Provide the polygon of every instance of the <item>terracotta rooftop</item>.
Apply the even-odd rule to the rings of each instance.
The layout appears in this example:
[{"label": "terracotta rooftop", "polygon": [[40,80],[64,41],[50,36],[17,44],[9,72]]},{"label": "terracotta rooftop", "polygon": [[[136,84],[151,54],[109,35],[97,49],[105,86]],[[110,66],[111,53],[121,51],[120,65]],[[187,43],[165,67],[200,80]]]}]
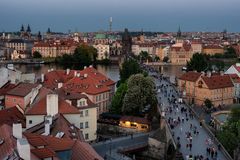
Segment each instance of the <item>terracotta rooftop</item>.
[{"label": "terracotta rooftop", "polygon": [[[55,137],[59,132],[63,132],[64,134],[62,138],[73,139],[77,139],[81,141],[84,141],[83,134],[82,136],[81,130],[76,127],[68,122],[65,117],[61,114],[58,114],[58,115],[54,117],[52,123],[51,127],[50,134],[51,135]],[[45,131],[45,122],[43,122],[30,128],[25,131],[27,133],[34,133],[40,135],[44,133]]]},{"label": "terracotta rooftop", "polygon": [[[25,113],[25,115],[45,115],[47,114],[46,103],[46,97],[45,97],[35,104],[27,109]],[[62,114],[78,114],[80,113],[78,109],[75,107],[71,105],[64,100],[60,98],[58,98],[58,112]]]},{"label": "terracotta rooftop", "polygon": [[190,71],[183,74],[183,75],[178,78],[181,80],[194,82],[198,81],[197,80],[201,75],[201,73],[197,72]]},{"label": "terracotta rooftop", "polygon": [[0,95],[4,95],[10,90],[12,89],[17,85],[13,84],[9,83],[11,82],[7,82],[5,85],[0,88]]},{"label": "terracotta rooftop", "polygon": [[0,136],[3,140],[4,138],[4,143],[0,145],[0,159],[3,159],[8,156],[13,154],[14,150],[16,146],[16,140],[12,135],[12,127],[6,124],[2,124],[0,127]]},{"label": "terracotta rooftop", "polygon": [[3,124],[7,124],[11,126],[14,123],[19,123],[19,121],[22,125],[24,129],[26,125],[26,120],[24,115],[16,106],[14,107],[9,108],[1,110],[0,111],[0,125]]},{"label": "terracotta rooftop", "polygon": [[55,157],[55,152],[48,148],[34,148],[36,149],[31,149],[31,153],[35,154],[38,158],[42,159],[47,158]]},{"label": "terracotta rooftop", "polygon": [[[103,158],[99,156],[96,152],[89,144],[85,142],[81,142],[77,140],[73,140],[62,138],[55,138],[57,137],[39,135],[28,133],[23,134],[29,139],[39,137],[43,139],[47,142],[46,148],[54,152],[54,153],[58,152],[59,153],[67,151],[71,151],[69,155],[70,155],[69,159],[74,160],[103,160]],[[55,156],[57,157],[61,159],[61,158],[58,153],[58,155]],[[48,153],[50,153],[49,150]],[[33,147],[35,147],[34,145]]]},{"label": "terracotta rooftop", "polygon": [[6,94],[8,95],[12,95],[17,96],[24,97],[29,94],[32,90],[33,89],[37,87],[38,85],[39,84],[25,83],[21,83],[19,84],[15,87],[7,92]]},{"label": "terracotta rooftop", "polygon": [[213,76],[209,76],[211,77],[206,76],[202,76],[202,78],[205,83],[209,89],[218,89],[223,88],[234,87],[234,86],[229,75],[215,75]]}]

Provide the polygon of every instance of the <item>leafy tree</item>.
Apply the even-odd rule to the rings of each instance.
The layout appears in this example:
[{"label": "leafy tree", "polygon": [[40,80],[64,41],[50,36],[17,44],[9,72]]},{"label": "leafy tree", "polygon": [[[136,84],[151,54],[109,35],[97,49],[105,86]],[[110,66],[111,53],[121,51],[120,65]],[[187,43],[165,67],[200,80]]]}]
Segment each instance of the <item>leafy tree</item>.
[{"label": "leafy tree", "polygon": [[188,63],[187,61],[187,69],[190,70],[197,70],[195,71],[200,72],[206,70],[208,67],[207,57],[203,54],[197,53],[195,53],[192,57]]},{"label": "leafy tree", "polygon": [[130,59],[125,61],[124,61],[120,70],[120,83],[124,83],[130,76],[134,74],[141,73],[142,71],[139,64],[137,63],[138,62],[132,59]]},{"label": "leafy tree", "polygon": [[225,58],[236,58],[237,57],[235,49],[232,47],[227,47],[225,50],[225,54],[224,52]]},{"label": "leafy tree", "polygon": [[149,54],[147,54],[149,53],[145,51],[141,51],[139,55],[141,60],[145,60],[144,61],[150,58]]},{"label": "leafy tree", "polygon": [[167,62],[166,63],[169,61],[169,57],[166,56],[163,58],[163,62]]},{"label": "leafy tree", "polygon": [[157,56],[155,56],[154,60],[155,58],[155,61],[160,61],[160,58]]},{"label": "leafy tree", "polygon": [[229,153],[233,156],[233,151],[237,148],[239,143],[240,143],[240,108],[239,106],[237,107],[232,108],[231,112],[230,117],[227,122],[219,132],[217,135],[218,138],[223,145]]},{"label": "leafy tree", "polygon": [[125,95],[127,91],[127,83],[122,83],[118,88],[116,92],[113,97],[111,104],[110,112],[111,111],[113,113],[117,114],[121,114],[122,110],[123,100]]},{"label": "leafy tree", "polygon": [[133,115],[137,115],[143,110],[146,105],[151,105],[152,107],[157,104],[156,92],[154,91],[155,84],[152,78],[150,77],[144,77],[144,75],[140,74],[135,74],[137,75],[133,75],[129,78],[127,82],[128,88],[127,92],[123,100],[123,105],[122,109],[123,113]]},{"label": "leafy tree", "polygon": [[42,55],[39,53],[41,52],[35,51],[33,53],[33,58],[42,58]]},{"label": "leafy tree", "polygon": [[211,109],[213,106],[212,102],[210,101],[212,100],[206,99],[204,102],[205,106],[209,109]]}]

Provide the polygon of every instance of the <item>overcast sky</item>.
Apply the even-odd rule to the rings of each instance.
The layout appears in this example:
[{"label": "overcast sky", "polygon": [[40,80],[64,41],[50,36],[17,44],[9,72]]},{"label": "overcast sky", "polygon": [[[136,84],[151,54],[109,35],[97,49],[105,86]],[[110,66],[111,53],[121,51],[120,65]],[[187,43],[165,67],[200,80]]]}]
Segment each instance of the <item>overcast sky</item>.
[{"label": "overcast sky", "polygon": [[113,30],[123,30],[126,26],[130,30],[161,31],[177,31],[179,24],[181,27],[182,31],[221,31],[225,28],[229,31],[240,32],[240,0],[0,0],[0,31],[19,31],[21,24],[25,25],[30,24],[33,32],[41,31],[45,33],[49,26],[53,31],[58,31],[67,32],[70,28],[71,32],[76,30],[80,32],[106,30],[109,28],[108,18],[113,16]]}]

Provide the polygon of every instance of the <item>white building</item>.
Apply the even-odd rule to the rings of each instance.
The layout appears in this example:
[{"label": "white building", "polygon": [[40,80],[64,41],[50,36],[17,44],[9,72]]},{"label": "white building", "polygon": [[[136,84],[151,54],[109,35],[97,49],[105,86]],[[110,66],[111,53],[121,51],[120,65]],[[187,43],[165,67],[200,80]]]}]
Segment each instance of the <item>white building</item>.
[{"label": "white building", "polygon": [[98,53],[97,57],[97,60],[109,59],[110,53],[110,46],[106,44],[99,44],[101,43],[94,45],[92,46],[97,49],[97,55]]}]

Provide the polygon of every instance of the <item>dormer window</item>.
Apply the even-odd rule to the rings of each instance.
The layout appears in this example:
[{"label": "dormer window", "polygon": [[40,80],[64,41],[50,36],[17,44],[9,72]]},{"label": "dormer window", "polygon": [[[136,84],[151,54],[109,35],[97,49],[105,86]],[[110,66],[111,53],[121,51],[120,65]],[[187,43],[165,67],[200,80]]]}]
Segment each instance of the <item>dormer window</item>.
[{"label": "dormer window", "polygon": [[201,81],[198,82],[198,87],[201,88],[202,88],[203,82]]},{"label": "dormer window", "polygon": [[87,100],[84,98],[81,99],[77,101],[77,106],[80,107],[88,105],[87,104]]}]

